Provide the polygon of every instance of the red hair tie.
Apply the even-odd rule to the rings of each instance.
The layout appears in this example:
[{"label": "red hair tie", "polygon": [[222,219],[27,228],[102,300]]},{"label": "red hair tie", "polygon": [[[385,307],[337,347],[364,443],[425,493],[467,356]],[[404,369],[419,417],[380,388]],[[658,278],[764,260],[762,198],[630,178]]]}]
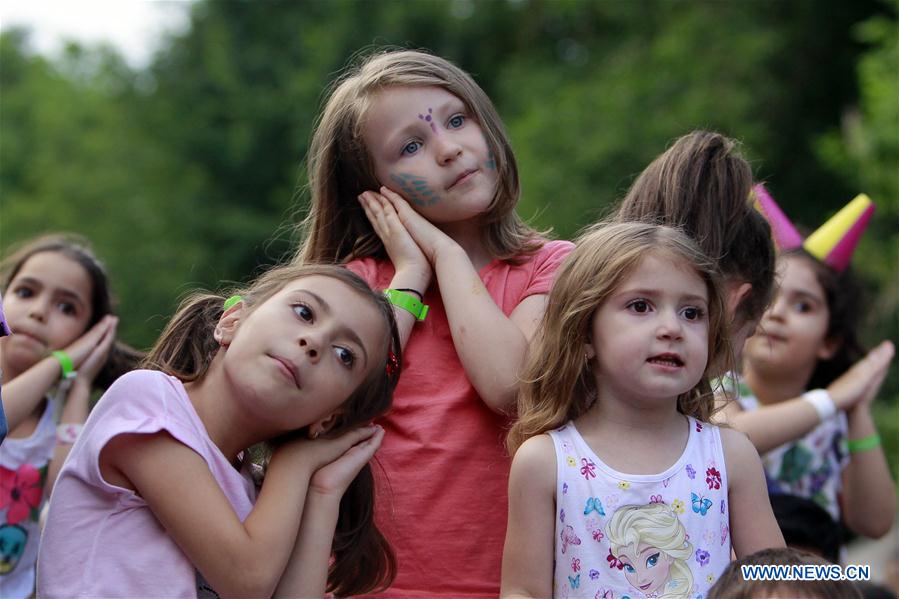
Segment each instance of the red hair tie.
[{"label": "red hair tie", "polygon": [[387,375],[392,377],[398,372],[399,368],[399,364],[396,355],[393,351],[389,351],[387,359],[386,370]]}]

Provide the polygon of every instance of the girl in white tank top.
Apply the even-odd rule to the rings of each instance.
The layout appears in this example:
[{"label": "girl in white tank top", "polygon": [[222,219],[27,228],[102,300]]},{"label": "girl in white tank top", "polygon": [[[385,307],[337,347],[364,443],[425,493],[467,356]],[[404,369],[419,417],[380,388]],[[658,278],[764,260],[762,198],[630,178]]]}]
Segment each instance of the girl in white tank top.
[{"label": "girl in white tank top", "polygon": [[502,595],[608,598],[703,596],[730,560],[732,549],[739,557],[766,547],[783,547],[783,540],[772,514],[757,453],[744,435],[708,424],[714,403],[708,377],[725,365],[727,350],[724,294],[713,267],[691,240],[674,229],[649,224],[621,223],[596,226],[582,237],[560,272],[550,296],[548,309],[525,371],[518,418],[507,441],[515,455],[510,478],[509,520],[503,562]]}]

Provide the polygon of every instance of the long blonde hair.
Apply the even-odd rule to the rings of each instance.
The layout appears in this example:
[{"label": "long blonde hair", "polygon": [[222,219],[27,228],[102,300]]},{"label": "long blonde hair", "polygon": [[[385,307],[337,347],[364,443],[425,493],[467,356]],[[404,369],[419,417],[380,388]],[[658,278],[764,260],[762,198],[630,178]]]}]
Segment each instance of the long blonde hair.
[{"label": "long blonde hair", "polygon": [[631,548],[633,553],[638,553],[638,547],[642,543],[660,550],[672,559],[669,575],[659,599],[684,599],[690,596],[693,580],[692,572],[686,562],[693,553],[693,546],[687,539],[686,530],[671,507],[662,503],[655,504],[623,506],[616,511],[606,529],[606,534],[610,544],[612,553],[616,558],[623,549]]},{"label": "long blonde hair", "polygon": [[679,412],[707,422],[713,410],[714,400],[709,381],[712,368],[726,362],[729,346],[726,327],[725,302],[717,271],[692,240],[677,229],[653,224],[632,222],[628,223],[597,223],[580,236],[574,249],[560,268],[540,327],[531,346],[521,378],[522,383],[518,400],[518,418],[507,436],[507,446],[511,454],[528,438],[554,429],[586,412],[596,396],[595,379],[590,364],[585,360],[584,344],[588,341],[593,314],[649,254],[662,254],[684,261],[694,268],[707,287],[709,320],[708,361],[703,376],[696,386],[678,397],[677,404]]},{"label": "long blonde hair", "polygon": [[335,81],[316,125],[307,158],[311,204],[308,214],[299,227],[303,240],[294,260],[300,262],[344,262],[365,256],[386,257],[383,244],[373,230],[357,200],[357,196],[367,190],[376,190],[380,187],[363,134],[366,116],[375,95],[380,91],[393,86],[417,87],[432,86],[444,89],[461,100],[482,129],[496,166],[499,181],[493,201],[481,218],[487,248],[495,258],[510,260],[536,252],[544,244],[541,235],[520,219],[515,210],[520,194],[517,165],[502,123],[490,99],[468,74],[445,59],[421,51],[403,50],[382,50],[364,57]]}]

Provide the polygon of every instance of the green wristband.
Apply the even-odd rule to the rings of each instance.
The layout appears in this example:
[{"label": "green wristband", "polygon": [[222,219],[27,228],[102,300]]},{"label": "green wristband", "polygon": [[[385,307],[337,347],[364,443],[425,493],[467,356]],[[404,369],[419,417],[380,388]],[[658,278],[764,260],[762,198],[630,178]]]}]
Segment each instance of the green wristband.
[{"label": "green wristband", "polygon": [[850,453],[855,453],[867,451],[875,448],[881,446],[881,438],[879,434],[875,434],[858,439],[850,439],[847,443],[848,449]]},{"label": "green wristband", "polygon": [[419,321],[424,321],[430,308],[417,299],[412,295],[396,289],[386,289],[384,294],[392,304],[409,312]]},{"label": "green wristband", "polygon": [[59,350],[51,352],[52,356],[57,359],[60,364],[62,371],[62,378],[67,379],[74,378],[77,374],[74,368],[74,365],[70,357],[64,351]]}]

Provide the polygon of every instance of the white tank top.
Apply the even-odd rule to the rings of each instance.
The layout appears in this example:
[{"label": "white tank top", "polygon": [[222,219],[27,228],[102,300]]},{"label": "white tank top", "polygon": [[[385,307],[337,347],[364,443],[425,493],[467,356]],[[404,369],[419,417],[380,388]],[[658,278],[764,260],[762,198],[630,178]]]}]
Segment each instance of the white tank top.
[{"label": "white tank top", "polygon": [[680,598],[704,596],[731,559],[727,494],[728,484],[721,438],[717,427],[689,418],[690,433],[685,450],[678,460],[664,472],[648,475],[626,474],[614,470],[597,457],[571,422],[549,433],[553,440],[557,461],[554,588],[554,597],[586,597],[599,599]]}]

